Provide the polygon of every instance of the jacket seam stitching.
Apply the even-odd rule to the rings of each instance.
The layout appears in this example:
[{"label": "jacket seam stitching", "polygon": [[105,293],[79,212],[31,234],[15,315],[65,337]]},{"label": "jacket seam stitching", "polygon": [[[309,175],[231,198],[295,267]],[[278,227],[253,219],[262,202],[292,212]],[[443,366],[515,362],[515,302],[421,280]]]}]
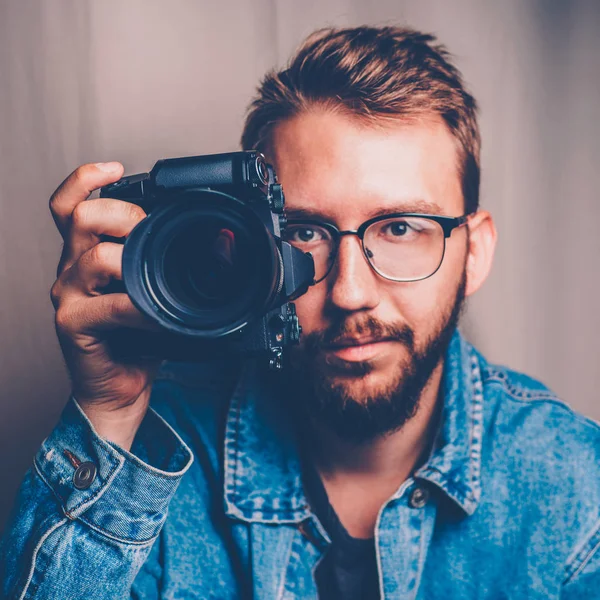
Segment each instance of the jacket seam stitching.
[{"label": "jacket seam stitching", "polygon": [[[101,493],[106,489],[111,482],[114,474],[121,464],[122,463],[116,463],[108,473],[106,479],[91,496],[84,498],[78,503],[70,509],[69,513],[73,512],[85,504],[92,501]],[[41,466],[36,458],[34,461],[35,468],[41,478],[53,492],[63,505],[67,504],[67,499],[62,496],[55,488],[46,477]],[[67,517],[71,518],[67,513]]]},{"label": "jacket seam stitching", "polygon": [[566,402],[562,400],[555,394],[550,391],[546,393],[541,393],[525,397],[517,392],[513,394],[513,388],[507,385],[504,379],[497,377],[490,377],[485,380],[485,384],[499,384],[502,389],[506,394],[507,398],[515,402],[525,405],[540,402],[538,403],[548,402],[560,409],[566,411],[580,423],[591,427],[600,432],[600,423],[597,422],[574,411]]},{"label": "jacket seam stitching", "polygon": [[[242,406],[242,394],[235,394],[232,403],[232,407],[235,412],[235,422],[234,433],[232,442],[233,450],[233,464],[230,470],[233,472],[232,481],[232,486],[226,489],[227,492],[231,492],[231,497],[237,509],[247,518],[251,520],[260,519],[257,515],[257,513],[264,517],[286,515],[283,522],[291,522],[296,523],[301,518],[305,518],[304,514],[306,506],[299,503],[300,497],[298,493],[293,497],[297,502],[298,506],[283,506],[280,508],[262,508],[258,511],[252,505],[248,507],[248,499],[241,499],[238,493],[239,482],[238,477],[239,445],[240,427]],[[225,460],[228,465],[232,465],[226,451],[225,454]],[[241,385],[245,385],[245,381],[242,378]],[[302,513],[300,517],[294,516],[300,512]],[[227,436],[226,438],[226,448],[227,446]]]},{"label": "jacket seam stitching", "polygon": [[233,443],[234,447],[234,461],[233,484],[233,496],[237,504],[238,492],[238,471],[239,449],[239,435],[241,415],[241,403],[238,398],[236,402],[235,431],[235,435]]},{"label": "jacket seam stitching", "polygon": [[48,539],[50,535],[60,527],[68,522],[68,518],[63,518],[48,530],[40,539],[33,552],[30,570],[22,592],[18,598],[18,600],[24,600],[34,575],[37,558],[40,550],[44,542]]},{"label": "jacket seam stitching", "polygon": [[416,570],[413,570],[414,592],[412,596],[412,600],[416,600],[419,590],[422,578],[427,552],[426,542],[424,532],[424,528],[426,516],[426,507],[420,509],[420,514],[418,515],[419,521],[419,532],[418,551],[417,566]]},{"label": "jacket seam stitching", "polygon": [[512,384],[508,383],[506,379],[495,374],[494,375],[490,375],[483,380],[484,384],[493,383],[499,384],[507,394],[511,396],[513,399],[522,401],[525,403],[538,400],[553,400],[564,406],[568,406],[562,401],[551,391],[528,392],[525,388],[521,388]]},{"label": "jacket seam stitching", "polygon": [[296,543],[297,536],[300,533],[295,529],[294,532],[287,555],[287,559],[285,563],[285,567],[282,571],[281,581],[278,587],[278,592],[276,596],[277,600],[282,600],[284,596],[287,578],[287,573],[290,567],[291,562],[293,554],[294,547]]},{"label": "jacket seam stitching", "polygon": [[93,435],[92,436],[93,443],[105,450],[111,459],[117,461],[116,467],[122,466],[127,462],[131,463],[138,468],[158,477],[168,480],[176,479],[185,473],[193,461],[193,453],[174,429],[153,407],[149,406],[149,411],[153,417],[157,418],[167,429],[172,436],[179,442],[180,447],[177,451],[183,449],[185,453],[189,455],[188,465],[176,472],[166,472],[156,468],[144,462],[140,458],[118,446],[112,442],[100,436],[87,416],[82,409],[74,396],[72,396],[75,407]]},{"label": "jacket seam stitching", "polygon": [[[244,371],[240,377],[234,390],[230,400],[225,423],[225,429],[224,444],[225,448],[224,457],[224,485],[226,501],[231,503],[238,512],[245,513],[237,504],[237,468],[239,453],[238,445],[239,425],[241,411],[240,402],[241,404],[242,391],[245,387]],[[235,415],[230,414],[235,410]],[[233,419],[235,419],[235,424],[232,423]]]},{"label": "jacket seam stitching", "polygon": [[569,580],[575,579],[585,568],[590,561],[594,556],[596,552],[600,547],[600,538],[595,545],[589,552],[583,560],[581,564],[571,576]]},{"label": "jacket seam stitching", "polygon": [[573,560],[573,563],[577,563],[578,559],[580,563],[575,569],[571,564],[571,568],[567,568],[569,572],[573,568],[572,572],[567,576],[563,583],[565,585],[573,581],[584,569],[600,548],[600,528],[597,527],[596,529],[584,543],[583,547],[576,555]]},{"label": "jacket seam stitching", "polygon": [[50,483],[46,477],[42,470],[37,463],[37,459],[35,457],[33,461],[33,466],[36,472],[40,478],[53,494],[62,506],[66,501],[56,489]]},{"label": "jacket seam stitching", "polygon": [[[472,362],[471,382],[473,391],[473,395],[471,403],[471,416],[469,464],[471,473],[470,482],[470,500],[476,504],[479,493],[478,489],[481,485],[480,481],[481,473],[481,453],[483,418],[483,387],[479,362],[476,355],[471,352]],[[478,384],[482,388],[478,389]]]},{"label": "jacket seam stitching", "polygon": [[142,540],[137,540],[130,538],[116,536],[102,527],[90,521],[82,516],[79,516],[77,519],[99,533],[114,541],[138,546],[143,546],[151,543],[155,541],[159,534],[155,533],[149,538]]},{"label": "jacket seam stitching", "polygon": [[171,472],[164,471],[146,463],[134,454],[116,446],[111,442],[107,442],[116,450],[123,463],[128,463],[146,473],[153,476],[169,482],[175,481],[180,478],[187,472],[193,461],[193,454],[191,450],[174,429],[166,420],[151,407],[150,408],[154,417],[158,418],[168,429],[169,433],[173,435],[180,446],[173,455],[179,454],[183,449],[182,458],[186,459],[186,465],[181,469],[177,471]]}]

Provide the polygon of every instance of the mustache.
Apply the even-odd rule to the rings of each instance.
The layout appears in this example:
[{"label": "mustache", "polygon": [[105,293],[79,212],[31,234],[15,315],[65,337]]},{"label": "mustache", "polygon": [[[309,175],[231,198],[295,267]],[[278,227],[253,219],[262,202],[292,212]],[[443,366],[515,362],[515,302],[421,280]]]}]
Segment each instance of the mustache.
[{"label": "mustache", "polygon": [[312,332],[305,336],[305,349],[310,352],[316,352],[326,347],[339,344],[343,340],[349,337],[367,337],[377,339],[383,339],[401,342],[411,350],[414,350],[414,332],[408,325],[401,323],[384,323],[371,316],[359,320],[350,321],[346,319],[341,319],[333,323],[324,330]]}]

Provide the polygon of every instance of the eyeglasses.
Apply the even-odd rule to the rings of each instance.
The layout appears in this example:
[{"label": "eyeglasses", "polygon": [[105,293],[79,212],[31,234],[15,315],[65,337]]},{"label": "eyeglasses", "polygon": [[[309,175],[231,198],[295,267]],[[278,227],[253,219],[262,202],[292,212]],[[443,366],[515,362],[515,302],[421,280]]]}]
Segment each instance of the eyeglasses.
[{"label": "eyeglasses", "polygon": [[282,238],[300,250],[311,253],[315,267],[315,284],[325,279],[334,265],[341,238],[346,235],[356,235],[361,241],[363,252],[372,269],[386,279],[398,282],[410,282],[422,280],[432,276],[440,268],[445,254],[446,240],[451,234],[453,230],[466,224],[472,213],[457,217],[408,213],[394,213],[376,217],[366,221],[356,230],[341,231],[332,224],[315,220],[289,220],[282,234]]}]

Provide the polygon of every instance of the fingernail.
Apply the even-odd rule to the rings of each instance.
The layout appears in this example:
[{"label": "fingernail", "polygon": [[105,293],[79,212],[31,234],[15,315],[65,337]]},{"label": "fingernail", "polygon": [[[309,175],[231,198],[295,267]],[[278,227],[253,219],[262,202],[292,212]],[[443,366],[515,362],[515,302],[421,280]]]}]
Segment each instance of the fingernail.
[{"label": "fingernail", "polygon": [[104,172],[112,172],[116,171],[121,167],[120,163],[116,162],[108,162],[104,163],[95,163],[95,166],[100,170]]}]

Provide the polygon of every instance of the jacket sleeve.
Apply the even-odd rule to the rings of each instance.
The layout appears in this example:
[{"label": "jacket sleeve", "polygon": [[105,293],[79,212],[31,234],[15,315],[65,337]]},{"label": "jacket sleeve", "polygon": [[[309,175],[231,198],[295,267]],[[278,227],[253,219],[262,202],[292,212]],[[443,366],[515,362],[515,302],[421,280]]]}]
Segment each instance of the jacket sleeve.
[{"label": "jacket sleeve", "polygon": [[98,436],[75,400],[70,399],[56,428],[42,444],[21,486],[0,547],[0,598],[11,599],[75,600],[79,599],[112,600],[131,597],[132,583],[149,554],[166,518],[168,505],[183,475],[193,461],[192,452],[172,428],[150,408],[139,429],[130,453]]}]

